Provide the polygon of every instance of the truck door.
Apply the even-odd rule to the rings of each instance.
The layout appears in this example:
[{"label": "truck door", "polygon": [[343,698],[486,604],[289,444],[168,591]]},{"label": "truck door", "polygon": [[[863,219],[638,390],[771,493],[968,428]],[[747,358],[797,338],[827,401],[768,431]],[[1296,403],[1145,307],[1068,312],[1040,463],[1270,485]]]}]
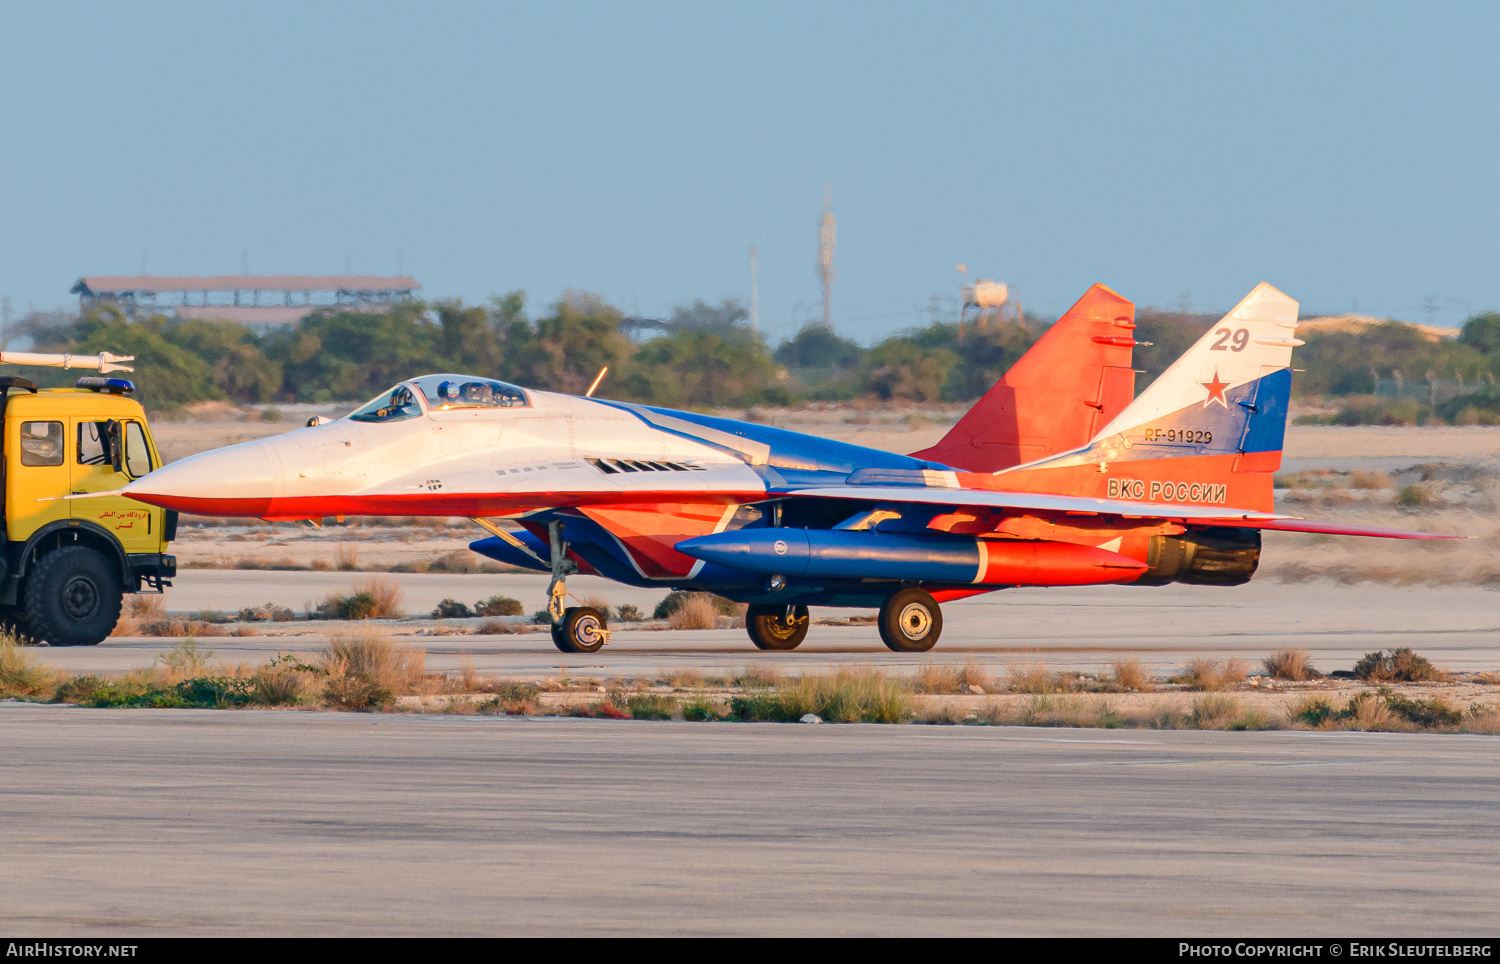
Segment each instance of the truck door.
[{"label": "truck door", "polygon": [[[115,422],[85,418],[69,419],[70,438],[74,443],[74,456],[71,460],[71,491],[75,493],[105,492],[121,488],[137,474],[142,475],[154,468],[140,423],[132,420]],[[130,499],[116,496],[71,501],[71,518],[91,520],[115,535],[128,553],[160,552],[161,511]],[[114,449],[121,444],[125,448],[117,461]],[[124,471],[116,471],[116,461]]]},{"label": "truck door", "polygon": [[70,502],[56,498],[71,492],[67,426],[66,420],[29,419],[6,419],[9,436],[5,441],[7,464],[6,478],[7,534],[10,539],[23,541],[43,525],[70,517]]}]

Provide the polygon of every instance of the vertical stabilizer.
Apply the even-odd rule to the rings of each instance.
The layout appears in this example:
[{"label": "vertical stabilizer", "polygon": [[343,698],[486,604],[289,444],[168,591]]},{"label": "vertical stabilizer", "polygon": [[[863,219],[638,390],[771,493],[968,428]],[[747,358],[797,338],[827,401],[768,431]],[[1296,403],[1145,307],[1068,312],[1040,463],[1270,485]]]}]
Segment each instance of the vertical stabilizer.
[{"label": "vertical stabilizer", "polygon": [[1128,405],[1134,395],[1134,374],[1131,368],[1135,306],[1103,284],[1095,284],[1039,339],[936,445],[912,455],[971,472],[994,472],[1084,445]]},{"label": "vertical stabilizer", "polygon": [[1273,508],[1272,475],[1280,466],[1290,396],[1292,348],[1303,343],[1294,337],[1299,304],[1264,282],[1257,287],[1093,438],[1086,447],[1012,470],[1001,476],[1005,485],[1022,490],[1160,502],[1215,504],[1267,512]]}]

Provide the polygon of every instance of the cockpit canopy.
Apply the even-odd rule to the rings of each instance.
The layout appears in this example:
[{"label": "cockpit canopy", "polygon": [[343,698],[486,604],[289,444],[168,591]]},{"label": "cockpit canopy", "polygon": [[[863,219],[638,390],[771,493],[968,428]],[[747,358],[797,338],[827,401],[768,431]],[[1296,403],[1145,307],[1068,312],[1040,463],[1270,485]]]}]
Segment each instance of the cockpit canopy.
[{"label": "cockpit canopy", "polygon": [[349,416],[351,420],[366,422],[384,422],[416,417],[423,414],[422,400],[430,412],[528,407],[530,402],[526,392],[517,386],[491,379],[457,374],[435,374],[420,377],[398,385],[360,408]]}]

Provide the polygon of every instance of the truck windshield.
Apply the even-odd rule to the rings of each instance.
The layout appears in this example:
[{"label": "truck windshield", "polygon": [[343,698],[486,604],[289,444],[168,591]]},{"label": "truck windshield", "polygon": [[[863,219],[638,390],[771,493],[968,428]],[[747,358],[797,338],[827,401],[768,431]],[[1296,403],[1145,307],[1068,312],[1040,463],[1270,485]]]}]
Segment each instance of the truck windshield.
[{"label": "truck windshield", "polygon": [[351,420],[366,422],[387,422],[417,417],[423,414],[420,404],[410,386],[403,383],[371,401],[350,415]]},{"label": "truck windshield", "polygon": [[526,407],[530,403],[523,389],[497,380],[454,374],[425,375],[412,381],[422,389],[431,412],[460,409],[484,409]]}]

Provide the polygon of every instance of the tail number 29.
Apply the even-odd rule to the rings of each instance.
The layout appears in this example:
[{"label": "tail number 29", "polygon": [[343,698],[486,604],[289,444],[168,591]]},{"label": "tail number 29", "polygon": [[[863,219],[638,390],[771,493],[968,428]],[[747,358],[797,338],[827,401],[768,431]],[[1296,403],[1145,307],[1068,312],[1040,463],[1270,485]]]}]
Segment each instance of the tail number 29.
[{"label": "tail number 29", "polygon": [[[1212,346],[1211,350],[1220,351],[1231,350],[1237,352],[1243,351],[1248,346],[1248,330],[1243,328],[1231,330],[1227,328],[1222,328],[1217,331],[1218,338]],[[1232,340],[1232,345],[1226,344]]]}]

